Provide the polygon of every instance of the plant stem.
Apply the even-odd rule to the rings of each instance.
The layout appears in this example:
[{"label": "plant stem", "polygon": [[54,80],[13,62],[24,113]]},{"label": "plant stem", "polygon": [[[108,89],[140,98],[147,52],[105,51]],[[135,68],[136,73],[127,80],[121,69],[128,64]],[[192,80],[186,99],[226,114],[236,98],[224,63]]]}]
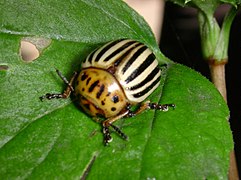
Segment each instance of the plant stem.
[{"label": "plant stem", "polygon": [[226,102],[227,102],[227,95],[226,88],[225,71],[225,64],[210,64],[209,67],[211,75],[212,82],[213,82],[215,86],[221,94]]},{"label": "plant stem", "polygon": [[[211,76],[212,81],[223,97],[226,102],[227,102],[226,82],[225,77],[225,63],[220,64],[210,63],[209,65]],[[230,154],[230,163],[228,179],[231,180],[238,180],[239,178],[237,166],[235,154],[234,149]],[[209,62],[216,62],[211,60],[210,60]],[[227,62],[225,59],[223,62]]]},{"label": "plant stem", "polygon": [[235,154],[235,153],[234,149],[230,154],[230,160],[229,175],[229,180],[238,180],[239,178],[237,166]]}]

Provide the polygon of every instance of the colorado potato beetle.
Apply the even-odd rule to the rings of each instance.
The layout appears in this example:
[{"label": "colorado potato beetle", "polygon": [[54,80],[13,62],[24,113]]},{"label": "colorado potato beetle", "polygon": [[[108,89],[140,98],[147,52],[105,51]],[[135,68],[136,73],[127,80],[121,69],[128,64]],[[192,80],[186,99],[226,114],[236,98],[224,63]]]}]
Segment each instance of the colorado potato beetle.
[{"label": "colorado potato beetle", "polygon": [[[155,56],[149,48],[143,44],[134,40],[124,39],[121,40],[113,41],[106,44],[89,54],[82,64],[80,72],[75,72],[69,82],[57,69],[57,73],[67,86],[66,90],[60,94],[52,94],[48,93],[40,98],[41,99],[68,98],[72,92],[76,97],[77,101],[85,112],[94,117],[104,117],[105,119],[102,124],[105,146],[112,140],[109,129],[111,126],[123,139],[127,139],[127,136],[116,126],[113,123],[119,119],[136,115],[147,109],[155,109],[163,111],[167,111],[169,107],[175,107],[175,104],[165,104],[161,105],[156,103],[152,103],[148,101],[144,102],[149,95],[160,85],[161,71]],[[131,106],[140,104],[138,110],[134,111],[131,110]]]}]

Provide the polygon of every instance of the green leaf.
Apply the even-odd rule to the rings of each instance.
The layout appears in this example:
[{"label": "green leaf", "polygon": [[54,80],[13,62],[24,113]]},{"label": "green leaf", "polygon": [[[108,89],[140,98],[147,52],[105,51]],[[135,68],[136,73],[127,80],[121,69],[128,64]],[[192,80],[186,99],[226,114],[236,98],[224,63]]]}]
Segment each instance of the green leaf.
[{"label": "green leaf", "polygon": [[[0,179],[48,179],[76,179],[85,178],[92,179],[96,178],[107,179],[145,179],[149,178],[164,179],[192,179],[195,175],[196,179],[226,178],[229,161],[229,153],[233,147],[232,136],[227,120],[229,115],[227,107],[221,96],[210,82],[194,71],[181,65],[175,64],[162,55],[149,28],[142,18],[121,1],[112,0],[107,3],[102,1],[81,1],[76,2],[68,1],[61,2],[49,1],[34,2],[30,1],[15,1],[0,2],[1,21],[0,34],[0,128]],[[65,88],[63,83],[55,72],[54,68],[58,68],[68,79],[72,72],[79,69],[81,61],[94,49],[104,42],[120,38],[130,38],[142,41],[154,50],[161,63],[168,63],[168,68],[162,75],[161,85],[149,98],[152,102],[175,103],[177,108],[164,112],[149,110],[135,117],[119,120],[116,124],[129,136],[130,140],[125,141],[113,133],[114,140],[109,147],[105,147],[102,142],[101,126],[79,109],[71,99],[65,100],[40,101],[39,97],[48,92],[60,92]],[[38,37],[42,39],[51,39],[51,43],[41,50],[39,58],[31,62],[24,62],[19,54],[20,42],[22,38],[31,36]]]},{"label": "green leaf", "polygon": [[7,2],[3,1],[0,1],[1,14],[2,18],[0,20],[1,27],[0,32],[26,36],[32,36],[43,37],[63,41],[91,43],[101,43],[120,38],[130,38],[140,40],[152,48],[156,55],[159,56],[162,62],[170,61],[158,51],[158,46],[150,29],[145,22],[144,19],[137,15],[137,13],[129,8],[125,3],[118,1],[113,1],[108,2],[99,0],[66,1],[62,1],[58,2],[54,1],[36,1],[27,0],[17,1],[12,0]]}]

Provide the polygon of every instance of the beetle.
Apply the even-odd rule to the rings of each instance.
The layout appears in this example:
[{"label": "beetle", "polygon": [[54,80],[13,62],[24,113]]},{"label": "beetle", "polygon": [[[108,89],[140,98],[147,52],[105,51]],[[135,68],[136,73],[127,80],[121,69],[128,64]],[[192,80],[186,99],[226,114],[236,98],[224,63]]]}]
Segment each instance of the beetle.
[{"label": "beetle", "polygon": [[[78,73],[75,71],[69,82],[58,69],[57,73],[67,86],[63,93],[55,94],[48,93],[40,97],[41,100],[46,99],[68,98],[73,92],[77,100],[77,101],[85,112],[93,117],[104,117],[105,119],[102,124],[104,139],[104,144],[106,145],[113,140],[112,139],[109,129],[111,126],[124,140],[129,138],[116,126],[113,123],[121,118],[134,116],[142,112],[147,109],[154,109],[163,111],[167,111],[169,107],[175,107],[175,104],[162,104],[152,103],[149,101],[145,101],[147,98],[160,84],[161,72],[157,59],[151,50],[147,46],[140,42],[128,39],[119,39],[121,40],[112,41],[95,50],[87,56],[87,58],[82,62],[81,69]],[[139,105],[138,109],[134,111],[130,110],[133,105]]]}]

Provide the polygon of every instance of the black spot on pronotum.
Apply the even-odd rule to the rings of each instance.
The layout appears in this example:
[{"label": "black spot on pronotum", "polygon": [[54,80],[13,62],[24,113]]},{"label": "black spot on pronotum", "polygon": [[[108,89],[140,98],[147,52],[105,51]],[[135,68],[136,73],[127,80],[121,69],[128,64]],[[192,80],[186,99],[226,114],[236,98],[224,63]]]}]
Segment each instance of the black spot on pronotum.
[{"label": "black spot on pronotum", "polygon": [[91,77],[89,77],[86,82],[86,85],[88,85],[91,79]]},{"label": "black spot on pronotum", "polygon": [[88,91],[88,92],[92,92],[95,87],[99,84],[99,80],[96,81],[92,84],[91,85]]},{"label": "black spot on pronotum", "polygon": [[105,102],[103,101],[100,102],[102,103],[100,104],[105,105]]},{"label": "black spot on pronotum", "polygon": [[116,95],[115,94],[112,98],[112,101],[115,103],[119,102],[119,97]]},{"label": "black spot on pronotum", "polygon": [[116,109],[117,108],[113,107],[112,106],[111,111],[116,111]]},{"label": "black spot on pronotum", "polygon": [[85,72],[83,75],[82,73],[81,80],[82,81],[84,81],[88,76]]},{"label": "black spot on pronotum", "polygon": [[85,88],[82,88],[82,91],[85,91]]},{"label": "black spot on pronotum", "polygon": [[105,85],[102,84],[100,87],[100,88],[97,94],[96,93],[96,98],[98,98],[99,99],[105,88]]}]

